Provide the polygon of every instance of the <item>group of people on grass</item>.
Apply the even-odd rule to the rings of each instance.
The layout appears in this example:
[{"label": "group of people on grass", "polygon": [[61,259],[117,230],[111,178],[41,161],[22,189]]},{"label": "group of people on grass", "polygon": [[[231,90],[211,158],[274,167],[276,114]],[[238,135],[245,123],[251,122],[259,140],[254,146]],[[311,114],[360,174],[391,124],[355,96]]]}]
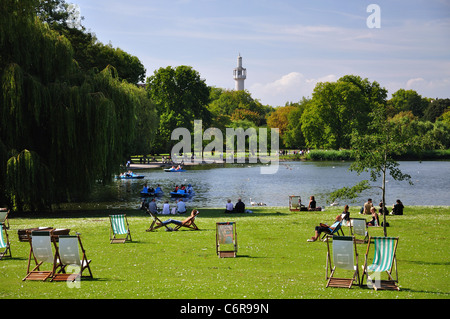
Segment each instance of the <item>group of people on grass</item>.
[{"label": "group of people on grass", "polygon": [[155,198],[152,198],[148,204],[143,204],[142,209],[148,209],[151,213],[156,214],[168,215],[171,214],[175,215],[176,214],[183,214],[187,211],[185,202],[181,198],[177,201],[175,206],[171,208],[168,201],[166,200],[163,205],[162,210],[158,210],[157,204]]},{"label": "group of people on grass", "polygon": [[226,206],[225,213],[246,213],[245,204],[240,197],[239,199],[238,197],[237,203],[233,206],[230,199],[227,200]]},{"label": "group of people on grass", "polygon": [[[381,226],[379,219],[379,214],[403,215],[403,211],[404,207],[403,203],[398,199],[397,199],[395,204],[393,204],[390,214],[387,209],[383,209],[382,201],[380,204],[380,208],[378,213],[373,205],[372,200],[370,197],[367,202],[363,205],[360,211],[360,214],[371,215],[372,219],[365,224],[368,226],[373,226],[371,227]],[[345,204],[344,210],[341,214],[337,215],[335,219],[333,224],[330,226],[327,224],[320,223],[319,226],[316,226],[314,236],[307,240],[309,242],[313,242],[317,240],[322,233],[332,233],[338,226],[343,225],[349,225],[350,221],[350,217],[349,206]]]}]

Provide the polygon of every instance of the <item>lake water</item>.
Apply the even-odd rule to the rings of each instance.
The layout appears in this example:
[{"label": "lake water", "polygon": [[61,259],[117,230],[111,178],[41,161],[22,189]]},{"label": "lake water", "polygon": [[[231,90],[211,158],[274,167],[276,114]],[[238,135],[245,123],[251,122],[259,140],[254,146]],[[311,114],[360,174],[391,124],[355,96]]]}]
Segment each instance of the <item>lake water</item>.
[{"label": "lake water", "polygon": [[[332,191],[345,186],[352,186],[362,179],[369,179],[368,173],[359,176],[354,172],[349,171],[350,162],[282,162],[279,167],[278,172],[270,175],[260,174],[260,166],[256,165],[240,164],[228,165],[224,167],[188,167],[185,172],[169,173],[160,169],[134,170],[141,175],[145,175],[144,179],[128,180],[115,180],[112,185],[104,186],[97,186],[92,196],[91,204],[102,205],[112,208],[124,207],[129,208],[139,208],[141,201],[139,194],[144,184],[155,187],[160,184],[166,195],[158,198],[159,208],[164,200],[175,201],[168,196],[175,185],[192,184],[196,193],[192,198],[187,199],[188,207],[225,207],[226,199],[231,199],[234,204],[239,197],[249,206],[250,200],[256,202],[262,202],[269,206],[288,206],[289,195],[300,195],[303,203],[307,203],[310,195],[314,195],[318,206],[330,206],[325,202],[326,194]],[[401,199],[405,206],[412,205],[450,205],[450,161],[405,161],[400,163],[400,168],[403,172],[411,175],[413,183],[395,181],[389,175],[386,185],[387,189],[386,202],[389,208],[397,199]],[[381,189],[373,188],[360,196],[355,202],[340,202],[339,205],[362,205],[370,196],[377,206],[381,198]],[[370,184],[377,186],[381,186],[381,177],[379,182]]]}]

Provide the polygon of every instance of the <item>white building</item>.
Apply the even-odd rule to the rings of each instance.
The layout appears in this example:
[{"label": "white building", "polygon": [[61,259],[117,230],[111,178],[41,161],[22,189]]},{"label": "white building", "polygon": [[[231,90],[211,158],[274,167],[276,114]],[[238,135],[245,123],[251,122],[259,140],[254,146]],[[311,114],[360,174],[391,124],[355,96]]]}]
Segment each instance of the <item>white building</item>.
[{"label": "white building", "polygon": [[246,78],[246,69],[242,67],[242,58],[239,53],[239,55],[237,59],[237,66],[238,67],[234,68],[233,75],[233,77],[235,81],[235,91],[244,90],[244,82]]}]

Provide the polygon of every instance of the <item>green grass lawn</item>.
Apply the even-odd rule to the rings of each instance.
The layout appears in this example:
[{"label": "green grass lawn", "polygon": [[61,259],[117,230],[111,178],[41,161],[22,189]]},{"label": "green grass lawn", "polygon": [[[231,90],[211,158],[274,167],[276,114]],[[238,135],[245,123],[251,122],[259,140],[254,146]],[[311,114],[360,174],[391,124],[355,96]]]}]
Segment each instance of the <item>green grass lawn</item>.
[{"label": "green grass lawn", "polygon": [[[13,258],[6,258],[0,261],[0,298],[24,299],[109,298],[234,299],[289,299],[344,298],[423,299],[450,298],[448,235],[450,207],[406,207],[404,216],[388,216],[388,236],[399,236],[397,256],[400,291],[374,291],[365,286],[348,289],[338,288],[325,288],[325,269],[327,246],[324,242],[307,242],[319,222],[332,223],[335,216],[342,211],[342,207],[327,208],[324,212],[291,212],[285,207],[270,208],[253,208],[253,214],[225,215],[223,209],[199,208],[200,214],[196,221],[199,232],[185,229],[175,232],[167,232],[162,228],[152,232],[145,232],[151,222],[150,217],[139,210],[120,211],[116,210],[63,212],[45,216],[36,214],[31,217],[11,217],[9,234]],[[51,226],[57,228],[71,228],[71,235],[79,231],[91,265],[94,279],[82,279],[78,287],[70,288],[66,282],[49,282],[21,281],[26,272],[30,244],[18,241],[17,229],[41,226]],[[237,224],[238,254],[237,258],[217,258],[215,244],[215,223],[234,220]],[[127,213],[133,241],[123,244],[109,244],[109,213]],[[363,265],[366,245],[358,245],[359,265]],[[383,228],[369,228],[370,235],[383,236]],[[357,213],[360,207],[350,207],[351,217],[362,217]],[[185,216],[170,216],[181,220]],[[349,229],[344,227],[345,235],[349,234]]]}]

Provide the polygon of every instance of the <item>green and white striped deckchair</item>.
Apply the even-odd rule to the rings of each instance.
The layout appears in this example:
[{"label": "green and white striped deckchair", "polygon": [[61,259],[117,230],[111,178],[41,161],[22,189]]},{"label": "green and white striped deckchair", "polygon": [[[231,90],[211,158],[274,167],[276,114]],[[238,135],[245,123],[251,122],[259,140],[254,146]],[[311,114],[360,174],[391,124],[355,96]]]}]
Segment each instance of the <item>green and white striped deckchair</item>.
[{"label": "green and white striped deckchair", "polygon": [[10,211],[6,208],[0,208],[0,224],[3,224],[5,229],[9,229],[10,225],[9,224],[8,216]]},{"label": "green and white striped deckchair", "polygon": [[[369,237],[369,240],[365,257],[365,263],[363,271],[363,279],[365,275],[367,278],[368,285],[372,285],[375,290],[382,289],[400,290],[397,284],[398,282],[397,264],[396,257],[396,251],[399,237]],[[368,266],[368,254],[372,241],[374,248],[374,254],[372,264]],[[381,273],[385,272],[388,276],[389,280],[381,280]],[[395,277],[394,279],[392,271],[395,267]],[[372,281],[371,275],[374,277]]]},{"label": "green and white striped deckchair", "polygon": [[[354,283],[360,285],[360,279],[358,263],[358,256],[355,239],[353,236],[335,236],[334,234],[332,242],[332,254],[330,251],[330,247],[329,240],[332,236],[327,236],[327,250],[328,248],[327,256],[326,275],[327,283],[326,287],[334,287],[351,288]],[[335,276],[337,271],[339,272],[339,277],[347,273],[347,276],[343,278],[339,278]],[[330,270],[330,276],[328,274]]]},{"label": "green and white striped deckchair", "polygon": [[[125,214],[120,214],[116,215],[110,215],[110,226],[111,224],[110,231],[110,243],[124,243],[128,240],[131,241],[131,235],[127,218]],[[125,235],[127,236],[123,238],[116,237],[118,235]]]},{"label": "green and white striped deckchair", "polygon": [[[4,257],[12,257],[11,252],[9,240],[7,232],[3,225],[3,224],[0,223],[0,260]],[[4,236],[3,237],[3,232],[6,235]],[[9,250],[9,255],[8,253]]]}]

